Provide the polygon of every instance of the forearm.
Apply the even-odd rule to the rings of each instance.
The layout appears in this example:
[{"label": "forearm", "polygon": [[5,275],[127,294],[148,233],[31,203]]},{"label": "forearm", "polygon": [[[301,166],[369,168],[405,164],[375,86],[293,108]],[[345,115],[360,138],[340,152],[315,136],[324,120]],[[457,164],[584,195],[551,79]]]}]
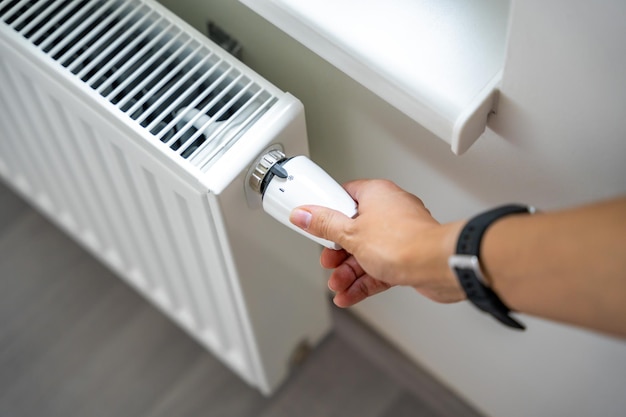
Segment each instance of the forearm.
[{"label": "forearm", "polygon": [[532,215],[509,216],[493,224],[483,239],[481,254],[483,266],[493,288],[512,309],[538,316],[626,336],[626,198],[565,211]]}]

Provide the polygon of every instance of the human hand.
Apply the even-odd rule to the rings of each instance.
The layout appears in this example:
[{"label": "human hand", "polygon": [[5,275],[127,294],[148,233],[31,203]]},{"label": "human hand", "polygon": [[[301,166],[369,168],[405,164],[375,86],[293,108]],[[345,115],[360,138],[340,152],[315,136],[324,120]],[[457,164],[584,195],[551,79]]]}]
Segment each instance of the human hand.
[{"label": "human hand", "polygon": [[358,205],[358,216],[352,219],[339,212],[319,206],[305,206],[297,208],[291,213],[291,222],[312,234],[339,243],[344,249],[337,251],[324,248],[320,260],[323,267],[334,269],[329,279],[328,287],[336,293],[334,303],[341,307],[347,307],[396,285],[410,285],[422,294],[438,302],[454,302],[466,298],[456,278],[447,265],[448,256],[452,254],[462,223],[441,225],[432,217],[420,199],[387,180],[360,180],[345,184],[345,188]]}]

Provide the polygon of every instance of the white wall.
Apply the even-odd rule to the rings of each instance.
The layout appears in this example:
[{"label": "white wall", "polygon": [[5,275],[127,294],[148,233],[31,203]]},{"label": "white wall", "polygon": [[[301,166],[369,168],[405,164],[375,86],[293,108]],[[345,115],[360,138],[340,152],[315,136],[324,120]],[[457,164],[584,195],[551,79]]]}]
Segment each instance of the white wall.
[{"label": "white wall", "polygon": [[[440,221],[460,219],[502,202],[521,201],[548,210],[626,192],[626,25],[622,24],[626,4],[616,1],[554,0],[548,3],[537,0],[514,1],[509,49],[498,115],[490,123],[490,130],[462,157],[453,156],[447,145],[233,0],[167,0],[162,2],[201,30],[209,17],[231,32],[244,45],[244,61],[274,83],[302,99],[306,108],[312,157],[341,181],[362,177],[388,177],[422,198]],[[467,304],[437,305],[406,289],[396,289],[367,301],[356,309],[361,317],[486,414],[493,416],[623,416],[626,409],[626,342],[525,316],[528,329],[524,334],[505,329]]]}]

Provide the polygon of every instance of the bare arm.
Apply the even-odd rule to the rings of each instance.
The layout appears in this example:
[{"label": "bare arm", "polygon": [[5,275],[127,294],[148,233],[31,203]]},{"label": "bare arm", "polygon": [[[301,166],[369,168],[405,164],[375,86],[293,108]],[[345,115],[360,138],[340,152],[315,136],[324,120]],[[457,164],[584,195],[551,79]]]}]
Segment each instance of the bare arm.
[{"label": "bare arm", "polygon": [[[607,202],[559,212],[509,216],[494,223],[484,235],[481,253],[482,263],[493,288],[508,305],[515,310],[626,337],[626,197]],[[395,285],[410,285],[427,297],[439,302],[454,302],[463,300],[465,296],[456,278],[447,265],[447,259],[453,252],[458,235],[465,221],[440,224],[433,218],[420,200],[388,181],[365,180],[346,183],[346,188],[359,204],[359,217],[350,219],[340,213],[311,205],[292,212],[292,222],[314,234],[337,242],[346,249],[340,251],[324,250],[320,260],[324,267],[334,269],[328,285],[335,293],[335,303],[340,306],[349,306]]]},{"label": "bare arm", "polygon": [[563,211],[539,214],[532,216],[513,216],[497,222],[488,230],[482,244],[483,264],[495,290],[511,308],[538,316],[626,336],[626,197],[601,203]]}]

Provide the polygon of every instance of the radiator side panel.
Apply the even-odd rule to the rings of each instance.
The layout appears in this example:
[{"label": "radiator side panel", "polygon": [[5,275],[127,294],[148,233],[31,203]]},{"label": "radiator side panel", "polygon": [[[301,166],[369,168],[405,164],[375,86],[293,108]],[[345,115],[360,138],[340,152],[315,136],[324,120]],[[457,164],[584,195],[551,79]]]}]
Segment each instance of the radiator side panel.
[{"label": "radiator side panel", "polygon": [[[225,258],[232,260],[232,267],[237,270],[239,291],[250,321],[250,339],[254,341],[259,360],[255,362],[261,365],[260,373],[266,378],[266,386],[274,389],[283,381],[293,365],[297,365],[301,355],[314,348],[331,329],[331,321],[325,274],[319,266],[320,246],[308,239],[294,232],[266,214],[261,208],[249,209],[242,187],[230,186],[222,192],[213,213],[221,213],[223,234],[228,237],[231,254]],[[305,136],[304,114],[300,113],[299,117],[276,137],[276,141],[283,145],[286,153],[290,155],[308,154]],[[246,172],[242,172],[234,184],[243,184]]]}]

